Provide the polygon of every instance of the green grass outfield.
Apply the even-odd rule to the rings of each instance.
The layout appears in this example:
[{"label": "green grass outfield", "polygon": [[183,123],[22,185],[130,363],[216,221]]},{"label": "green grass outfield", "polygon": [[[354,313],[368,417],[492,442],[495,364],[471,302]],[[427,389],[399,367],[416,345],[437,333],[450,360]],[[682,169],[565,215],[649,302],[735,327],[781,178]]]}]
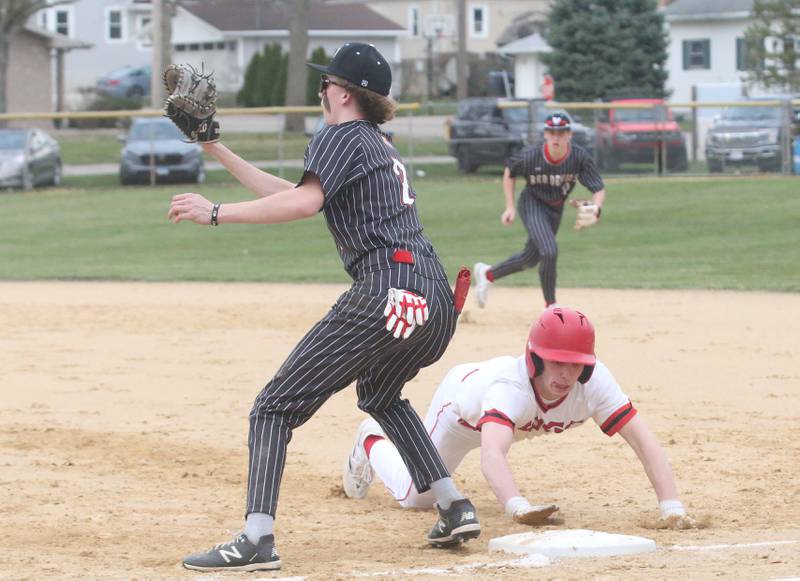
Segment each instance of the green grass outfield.
[{"label": "green grass outfield", "polygon": [[[225,144],[245,159],[254,160],[302,159],[310,137],[301,134],[283,134],[281,140],[276,133],[225,133]],[[64,164],[80,164],[119,163],[123,145],[116,136],[125,134],[125,129],[120,129],[117,133],[105,132],[92,132],[59,135],[58,139]],[[441,136],[433,138],[423,138],[416,136],[413,145],[414,156],[433,155],[447,155],[449,145]],[[403,136],[397,136],[394,141],[399,151],[406,157],[411,150],[408,139]],[[210,157],[206,156],[207,160],[212,161]]]},{"label": "green grass outfield", "polygon": [[[213,200],[234,201],[251,197],[224,172],[211,172],[207,184],[121,188],[113,176],[67,179],[65,187],[25,193],[0,193],[3,223],[0,233],[0,280],[62,279],[347,282],[332,241],[321,216],[290,224],[271,226],[227,225],[215,228],[187,224],[173,225],[165,217],[171,195],[196,189]],[[580,233],[571,229],[575,211],[568,207],[559,237],[559,287],[692,288],[800,291],[800,179],[779,177],[737,178],[642,178],[610,180],[601,224]],[[499,175],[488,171],[462,178],[449,166],[414,167],[427,173],[414,179],[418,207],[427,232],[453,278],[458,265],[497,261],[521,249],[526,235],[519,221],[512,227],[503,227],[498,220],[503,206]],[[539,285],[535,269],[504,279],[500,284]],[[588,194],[579,187],[572,196]],[[287,172],[292,179],[298,171]]]}]

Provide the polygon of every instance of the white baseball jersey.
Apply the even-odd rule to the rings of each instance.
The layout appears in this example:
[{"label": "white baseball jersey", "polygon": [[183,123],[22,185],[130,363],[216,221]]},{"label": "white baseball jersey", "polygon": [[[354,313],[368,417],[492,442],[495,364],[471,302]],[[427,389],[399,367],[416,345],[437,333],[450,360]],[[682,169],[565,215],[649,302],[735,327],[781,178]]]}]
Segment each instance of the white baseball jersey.
[{"label": "white baseball jersey", "polygon": [[581,424],[590,417],[610,436],[620,430],[637,412],[606,366],[598,361],[591,378],[586,384],[577,383],[567,395],[556,401],[545,401],[534,389],[529,380],[524,356],[516,357],[504,356],[479,363],[460,365],[453,369],[449,377],[452,383],[459,382],[458,388],[449,392],[453,399],[453,412],[460,418],[459,423],[478,431],[485,422],[496,422],[513,427],[517,440],[553,432],[558,433]]},{"label": "white baseball jersey", "polygon": [[[513,428],[515,440],[552,433],[558,433],[581,424],[589,418],[593,419],[608,436],[614,435],[638,413],[606,367],[598,360],[591,378],[586,384],[577,383],[564,398],[553,401],[544,401],[530,384],[524,356],[517,357],[504,356],[477,363],[459,365],[451,369],[437,389],[426,415],[425,424],[433,442],[449,471],[453,474],[469,451],[481,447],[481,426],[488,422],[497,422]],[[416,491],[401,455],[388,443],[377,451],[373,450],[369,458],[375,472],[396,500],[404,507],[426,508],[433,506],[435,499],[431,491],[420,494]]]}]

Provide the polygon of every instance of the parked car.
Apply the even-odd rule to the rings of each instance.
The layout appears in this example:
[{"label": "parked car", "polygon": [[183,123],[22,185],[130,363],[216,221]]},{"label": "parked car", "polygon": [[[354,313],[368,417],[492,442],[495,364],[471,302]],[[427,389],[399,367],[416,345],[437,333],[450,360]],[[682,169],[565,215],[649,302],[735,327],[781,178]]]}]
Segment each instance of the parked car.
[{"label": "parked car", "polygon": [[[503,98],[470,98],[459,102],[456,116],[449,121],[448,133],[449,141],[449,154],[457,159],[459,170],[465,173],[474,172],[479,166],[501,164],[528,144],[543,142],[542,126],[545,119],[553,110],[542,105],[537,111],[538,117],[533,127],[532,140],[529,121],[530,111],[528,107],[500,107],[501,103],[510,101]],[[573,142],[587,149],[590,154],[594,154],[594,131],[571,118]]]},{"label": "parked car", "polygon": [[114,98],[140,99],[150,95],[151,83],[151,65],[144,65],[142,66],[127,66],[113,71],[98,79],[96,85],[96,90],[102,94]]},{"label": "parked car", "polygon": [[42,130],[31,128],[27,129],[0,129],[0,187],[13,187],[29,190],[36,186],[44,184],[55,185],[60,185],[62,178],[62,162],[59,145],[56,140]]},{"label": "parked car", "polygon": [[[686,141],[678,123],[674,120],[671,110],[651,108],[613,108],[601,111],[600,118],[596,124],[596,133],[598,164],[602,170],[616,171],[623,162],[653,162],[659,160],[662,144],[666,146],[666,156],[667,168],[674,171],[686,171],[688,164]],[[611,105],[640,104],[658,105],[665,103],[659,99],[621,99],[610,101]],[[658,118],[659,111],[664,111],[664,118]]]},{"label": "parked car", "polygon": [[132,121],[128,134],[119,138],[124,144],[121,153],[119,176],[121,184],[127,184],[150,181],[152,165],[157,181],[190,181],[201,183],[205,180],[205,169],[201,146],[196,143],[185,142],[185,137],[170,120],[162,117],[153,118],[137,118]]},{"label": "parked car", "polygon": [[705,152],[709,172],[721,172],[726,165],[756,164],[761,171],[780,171],[782,167],[782,142],[783,138],[782,115],[780,108],[767,106],[741,106],[727,107],[706,134]]}]

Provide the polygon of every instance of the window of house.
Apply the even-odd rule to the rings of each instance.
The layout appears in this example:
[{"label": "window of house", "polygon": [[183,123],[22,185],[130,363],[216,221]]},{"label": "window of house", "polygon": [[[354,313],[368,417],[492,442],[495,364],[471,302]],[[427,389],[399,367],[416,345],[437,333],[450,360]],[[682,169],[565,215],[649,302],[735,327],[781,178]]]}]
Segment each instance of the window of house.
[{"label": "window of house", "polygon": [[73,26],[72,23],[72,12],[70,9],[62,8],[54,9],[54,28],[55,32],[67,36],[71,35]]},{"label": "window of house", "polygon": [[736,38],[736,71],[742,71],[746,70],[747,63],[746,60],[746,43],[745,38]]},{"label": "window of house", "polygon": [[136,28],[137,46],[140,50],[152,48],[152,36],[150,28],[151,16],[141,15],[137,17]]},{"label": "window of house", "polygon": [[124,41],[124,13],[122,9],[116,8],[106,8],[106,41],[111,42],[119,42]]},{"label": "window of house", "polygon": [[410,6],[408,14],[408,31],[411,36],[415,37],[419,37],[421,32],[420,27],[420,12],[419,7],[415,6]]},{"label": "window of house", "polygon": [[488,37],[488,10],[486,6],[482,5],[470,5],[468,13],[469,17],[469,26],[470,36],[475,37]]},{"label": "window of house", "polygon": [[710,39],[700,39],[696,40],[683,40],[683,70],[704,69],[710,69],[711,65],[710,60]]}]

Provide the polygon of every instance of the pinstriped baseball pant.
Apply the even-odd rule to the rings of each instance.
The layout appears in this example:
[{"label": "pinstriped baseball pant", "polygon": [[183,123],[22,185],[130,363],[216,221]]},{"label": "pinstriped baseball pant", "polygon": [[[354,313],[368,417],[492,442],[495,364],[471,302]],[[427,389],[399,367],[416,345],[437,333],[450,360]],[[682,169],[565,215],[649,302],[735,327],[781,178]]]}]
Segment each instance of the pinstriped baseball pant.
[{"label": "pinstriped baseball pant", "polygon": [[[286,450],[294,429],[305,423],[328,398],[355,381],[359,408],[373,416],[399,451],[419,492],[428,490],[431,483],[449,475],[421,420],[408,401],[400,397],[403,385],[417,374],[420,369],[438,360],[444,352],[455,330],[457,315],[453,306],[453,295],[447,280],[421,277],[410,266],[399,265],[393,269],[368,273],[341,296],[326,316],[307,333],[256,399],[250,415],[247,513],[262,512],[275,516],[280,485],[286,459]],[[416,329],[407,340],[395,339],[385,328],[384,310],[389,287],[409,289],[425,296],[430,310],[430,318],[424,326]]]},{"label": "pinstriped baseball pant", "polygon": [[563,212],[563,206],[553,207],[548,205],[529,194],[521,194],[518,204],[518,213],[528,233],[528,239],[522,251],[493,266],[491,270],[495,280],[514,273],[534,267],[538,262],[540,280],[545,302],[549,304],[555,302],[556,276],[556,267],[558,252],[556,237],[561,221]]}]

